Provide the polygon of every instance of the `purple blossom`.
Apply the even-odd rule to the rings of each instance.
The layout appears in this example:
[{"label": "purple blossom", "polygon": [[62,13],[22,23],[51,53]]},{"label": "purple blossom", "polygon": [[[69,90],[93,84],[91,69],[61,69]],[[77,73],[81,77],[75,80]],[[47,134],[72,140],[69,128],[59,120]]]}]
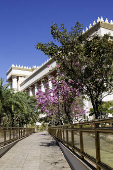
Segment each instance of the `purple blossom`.
[{"label": "purple blossom", "polygon": [[78,66],[80,64],[78,62],[74,65]]},{"label": "purple blossom", "polygon": [[[47,90],[47,88],[44,89],[48,91],[43,92],[41,89],[38,90],[36,94],[38,95],[36,96],[37,102],[37,107],[39,107],[43,113],[47,113],[50,117],[52,115],[51,113],[57,114],[58,110],[58,102],[63,103],[65,103],[68,99],[73,98],[76,96],[79,96],[79,88],[77,89],[73,88],[70,86],[63,80],[58,81],[58,80],[53,77],[50,78],[52,79],[50,79],[54,86],[54,89],[51,89]],[[77,116],[79,111],[81,114],[83,111],[83,115],[85,111],[82,110],[79,105],[73,105],[73,109],[72,107],[73,112],[76,112],[77,110]],[[70,83],[74,82],[73,80],[69,80],[70,82]],[[61,75],[61,77],[64,77],[64,75]],[[64,109],[64,108],[65,107],[61,108]]]},{"label": "purple blossom", "polygon": [[60,65],[57,64],[57,67],[60,68]]}]

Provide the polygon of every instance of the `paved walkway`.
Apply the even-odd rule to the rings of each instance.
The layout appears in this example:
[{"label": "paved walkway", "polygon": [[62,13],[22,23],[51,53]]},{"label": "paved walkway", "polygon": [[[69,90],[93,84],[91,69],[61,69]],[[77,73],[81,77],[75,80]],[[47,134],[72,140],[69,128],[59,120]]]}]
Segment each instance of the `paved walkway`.
[{"label": "paved walkway", "polygon": [[35,133],[28,137],[22,140],[12,147],[4,156],[0,158],[0,170],[71,170],[60,149],[57,145],[55,141],[48,133],[49,132],[44,131],[44,132]]}]

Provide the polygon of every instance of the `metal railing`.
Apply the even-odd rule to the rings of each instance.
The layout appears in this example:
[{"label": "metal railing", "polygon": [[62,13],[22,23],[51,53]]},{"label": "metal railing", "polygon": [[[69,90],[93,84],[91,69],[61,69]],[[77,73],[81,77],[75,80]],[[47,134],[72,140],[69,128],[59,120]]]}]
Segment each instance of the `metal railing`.
[{"label": "metal railing", "polygon": [[78,153],[78,155],[82,158],[80,159],[88,158],[86,159],[93,163],[97,170],[103,169],[104,170],[113,170],[113,118],[111,119],[106,119],[94,121],[86,122],[82,122],[74,124],[68,125],[63,125],[47,127],[50,134],[59,140],[65,145],[71,149],[74,152]]},{"label": "metal railing", "polygon": [[16,127],[7,127],[9,128],[0,127],[0,147],[1,147],[8,144],[20,139],[28,136],[33,133],[34,133],[35,129],[33,128],[22,128],[18,127],[20,128]]}]

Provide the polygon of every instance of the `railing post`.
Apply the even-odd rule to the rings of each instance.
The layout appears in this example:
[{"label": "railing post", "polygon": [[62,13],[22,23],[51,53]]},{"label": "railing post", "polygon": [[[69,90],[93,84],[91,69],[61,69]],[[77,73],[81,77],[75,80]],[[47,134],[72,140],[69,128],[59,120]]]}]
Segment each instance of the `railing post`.
[{"label": "railing post", "polygon": [[15,138],[15,132],[13,127],[12,131],[13,129],[13,141]]},{"label": "railing post", "polygon": [[9,131],[9,139],[11,142],[11,128]]},{"label": "railing post", "polygon": [[16,139],[18,139],[18,129],[16,127]]},{"label": "railing post", "polygon": [[57,135],[58,141],[59,139],[59,129],[58,127]]},{"label": "railing post", "polygon": [[62,141],[62,127],[60,127],[60,141]]},{"label": "railing post", "polygon": [[6,130],[4,130],[4,144],[6,144]]},{"label": "railing post", "polygon": [[81,155],[81,159],[85,158],[84,157],[82,154],[84,150],[83,143],[83,138],[82,129],[82,125],[79,125],[80,130],[79,128],[80,138],[80,149]]},{"label": "railing post", "polygon": [[100,125],[95,123],[95,141],[96,153],[96,162],[97,170],[98,170],[102,169],[98,166],[98,164],[100,161],[100,144],[99,133],[96,129],[96,128],[100,127],[98,126]]},{"label": "railing post", "polygon": [[[74,151],[74,132],[75,131],[71,130],[71,137],[72,147],[72,151]],[[74,127],[72,124],[71,128],[73,129]]]},{"label": "railing post", "polygon": [[66,128],[66,144],[68,148],[68,125]]},{"label": "railing post", "polygon": [[19,138],[19,127],[18,129],[18,140]]},{"label": "railing post", "polygon": [[64,142],[64,125],[63,127],[63,144]]},{"label": "railing post", "polygon": [[22,127],[21,129],[21,138],[22,136]]},{"label": "railing post", "polygon": [[23,130],[23,136],[25,136],[25,127]]},{"label": "railing post", "polygon": [[19,127],[19,140],[21,137],[21,129]]}]

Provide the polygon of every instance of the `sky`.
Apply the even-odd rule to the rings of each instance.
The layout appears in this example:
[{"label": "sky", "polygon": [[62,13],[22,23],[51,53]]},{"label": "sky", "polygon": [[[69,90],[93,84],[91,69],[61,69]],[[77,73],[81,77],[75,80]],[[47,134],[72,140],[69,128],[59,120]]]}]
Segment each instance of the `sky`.
[{"label": "sky", "polygon": [[6,74],[12,64],[16,65],[32,67],[33,65],[39,66],[47,60],[48,56],[44,55],[42,51],[36,50],[35,46],[38,42],[47,43],[52,41],[52,37],[50,33],[50,28],[52,23],[56,23],[60,26],[62,22],[68,30],[75,25],[76,22],[78,21],[82,24],[84,29],[89,26],[90,22],[92,24],[94,20],[96,21],[98,17],[104,17],[104,21],[107,17],[109,21],[113,19],[113,0],[109,0],[105,1],[101,0],[96,1],[90,0],[51,0],[0,0],[0,77],[4,78],[4,82],[6,82]]}]

